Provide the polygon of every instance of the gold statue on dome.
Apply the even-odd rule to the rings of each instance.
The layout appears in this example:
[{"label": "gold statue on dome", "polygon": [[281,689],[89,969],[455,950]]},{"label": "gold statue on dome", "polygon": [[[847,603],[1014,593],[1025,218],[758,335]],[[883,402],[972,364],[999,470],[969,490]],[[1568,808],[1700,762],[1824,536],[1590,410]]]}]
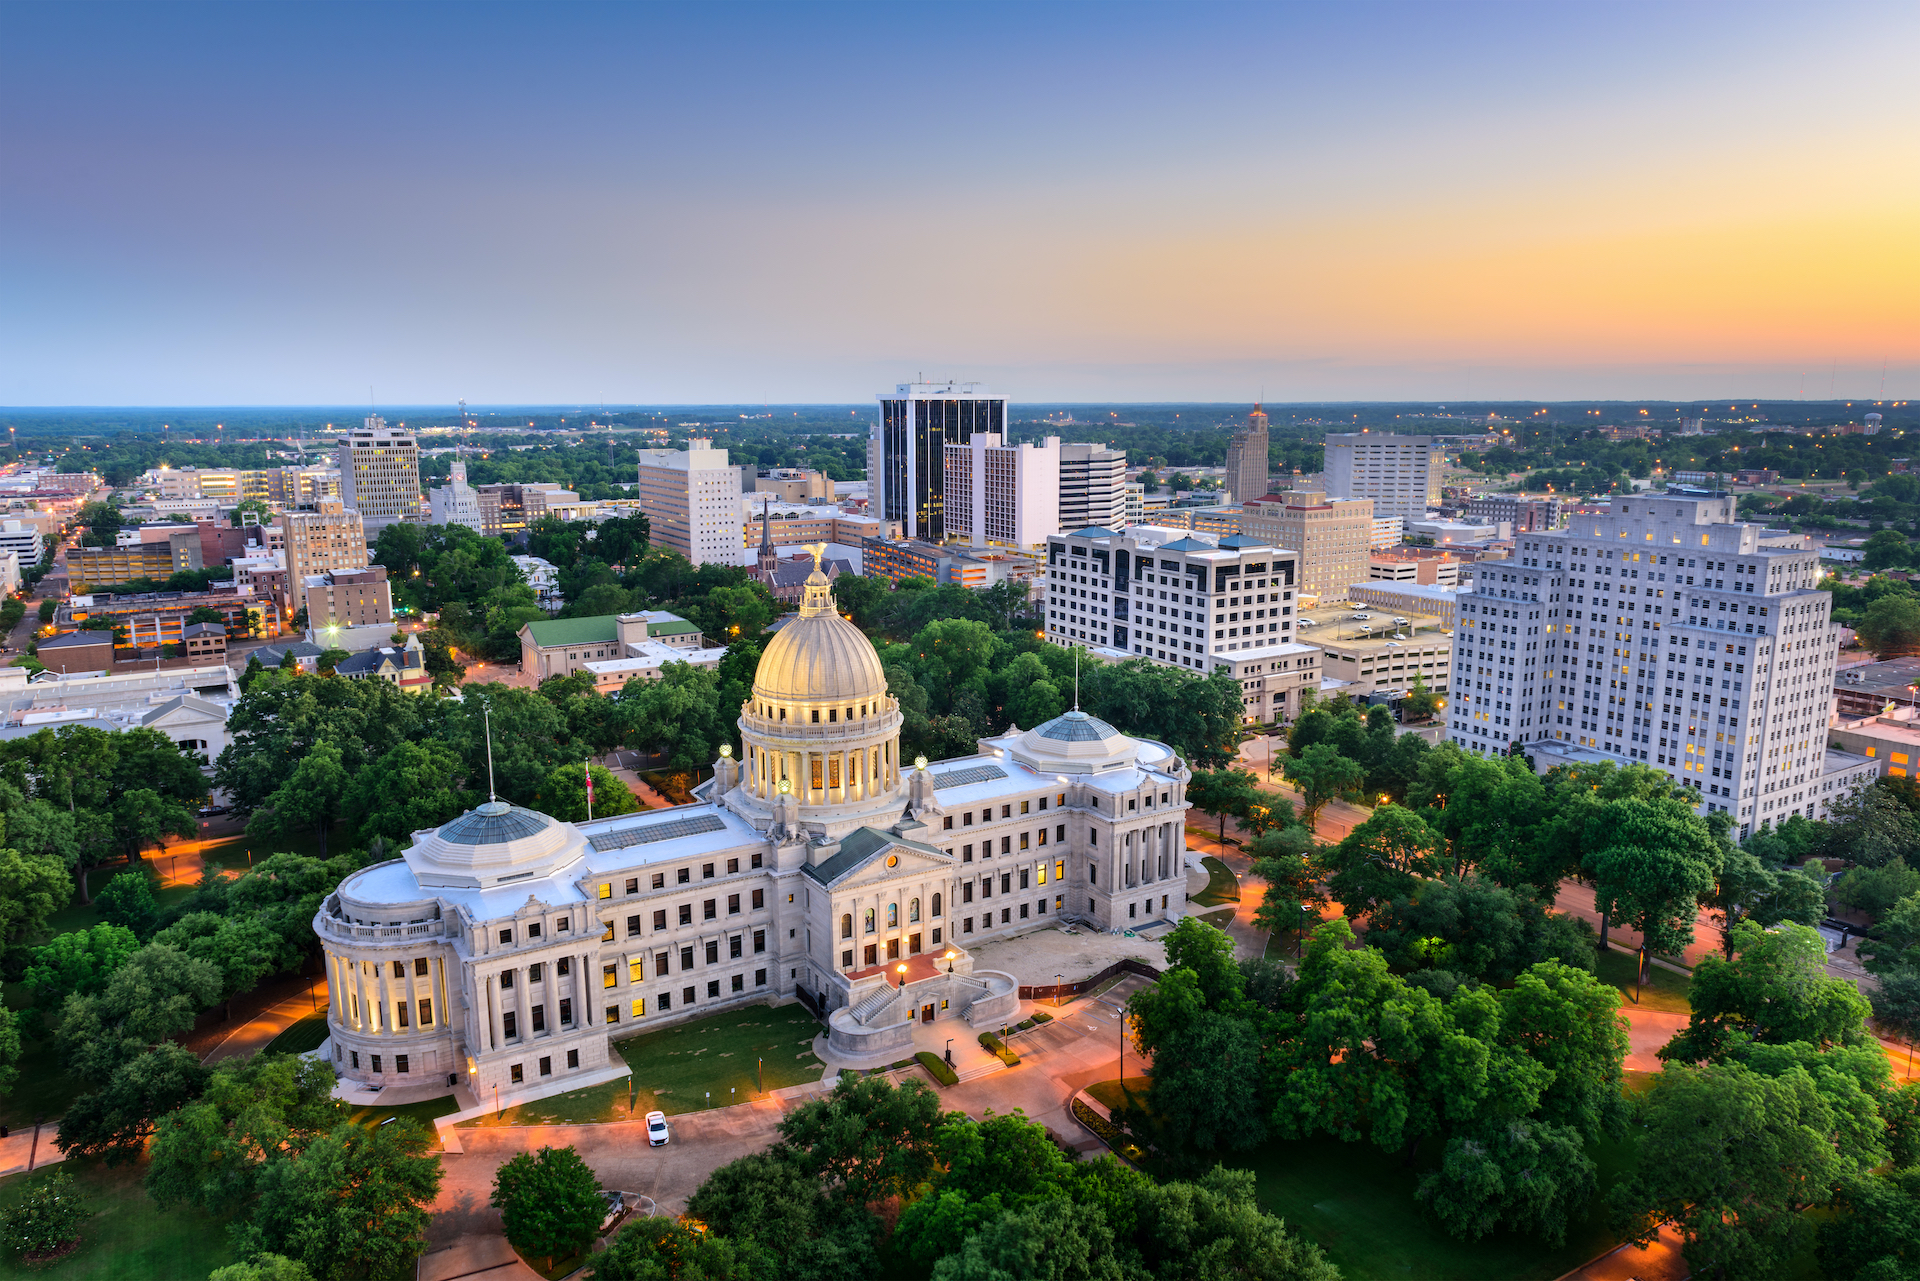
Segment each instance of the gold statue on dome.
[{"label": "gold statue on dome", "polygon": [[826,551],[828,550],[829,544],[823,542],[804,545],[803,550],[811,554],[813,558],[815,573],[822,572],[822,560]]}]

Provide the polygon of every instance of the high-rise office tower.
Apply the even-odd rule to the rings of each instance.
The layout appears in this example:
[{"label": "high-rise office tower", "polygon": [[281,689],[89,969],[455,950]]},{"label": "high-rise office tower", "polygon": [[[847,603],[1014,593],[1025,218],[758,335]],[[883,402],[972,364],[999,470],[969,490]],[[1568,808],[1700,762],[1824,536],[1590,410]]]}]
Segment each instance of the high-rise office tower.
[{"label": "high-rise office tower", "polygon": [[1322,491],[1293,490],[1242,506],[1241,533],[1274,545],[1298,551],[1298,591],[1328,601],[1346,599],[1348,588],[1369,578],[1373,507],[1370,499],[1329,499]]},{"label": "high-rise office tower", "polygon": [[975,432],[968,443],[946,445],[944,505],[947,533],[977,547],[996,546],[1035,551],[1060,527],[1060,440],[1051,436],[1041,443],[1003,444],[1000,434]]},{"label": "high-rise office tower", "polygon": [[1325,473],[1327,494],[1340,499],[1372,498],[1376,516],[1417,519],[1438,502],[1443,458],[1442,446],[1430,437],[1366,432],[1325,437]]},{"label": "high-rise office tower", "polygon": [[1269,418],[1257,404],[1248,419],[1248,426],[1231,437],[1226,458],[1226,479],[1230,500],[1235,503],[1249,503],[1268,494],[1269,474]]},{"label": "high-rise office tower", "polygon": [[1060,529],[1069,532],[1091,527],[1119,530],[1127,524],[1126,463],[1125,452],[1094,444],[1063,444],[1060,448]]},{"label": "high-rise office tower", "polygon": [[317,501],[313,511],[283,511],[277,519],[284,538],[285,561],[292,599],[299,599],[304,589],[304,579],[309,576],[364,569],[369,563],[369,553],[362,514],[346,507],[342,499],[324,498]]},{"label": "high-rise office tower", "polygon": [[1574,516],[1564,531],[1520,534],[1511,558],[1473,564],[1474,580],[1460,595],[1449,735],[1457,744],[1482,754],[1523,746],[1539,770],[1606,762],[1649,765],[1695,793],[1702,809],[1728,813],[1741,835],[1797,813],[1813,819],[1854,784],[1874,778],[1875,761],[1827,750],[1826,734],[1837,650],[1829,618],[1831,594],[1818,590],[1818,555],[1801,536],[1737,521],[1731,495],[1674,488],[1659,496],[1620,496],[1607,516]]},{"label": "high-rise office tower", "polygon": [[944,491],[946,445],[968,443],[976,432],[1004,435],[1007,421],[1008,398],[985,392],[976,383],[920,382],[898,385],[893,394],[879,394],[879,416],[870,436],[868,476],[874,509],[884,520],[900,522],[904,535],[937,543],[947,538]]},{"label": "high-rise office tower", "polygon": [[652,542],[680,552],[696,566],[707,563],[740,565],[743,554],[740,471],[729,464],[727,449],[713,449],[708,438],[688,438],[686,450],[642,449],[639,453],[637,496],[650,521]]},{"label": "high-rise office tower", "polygon": [[337,446],[341,498],[348,508],[359,513],[368,535],[376,538],[380,530],[393,522],[420,520],[419,448],[414,433],[389,427],[379,415],[369,415],[361,429],[354,429]]}]

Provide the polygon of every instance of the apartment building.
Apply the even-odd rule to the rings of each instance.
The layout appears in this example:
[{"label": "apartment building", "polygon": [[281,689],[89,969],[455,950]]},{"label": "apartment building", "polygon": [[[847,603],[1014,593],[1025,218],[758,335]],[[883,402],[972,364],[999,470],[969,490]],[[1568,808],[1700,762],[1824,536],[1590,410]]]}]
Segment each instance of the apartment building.
[{"label": "apartment building", "polygon": [[1559,528],[1562,522],[1564,504],[1557,498],[1531,498],[1510,494],[1495,494],[1471,498],[1466,505],[1466,518],[1469,523],[1488,525],[1507,524],[1513,533],[1550,531]]},{"label": "apartment building", "polygon": [[1832,800],[1876,772],[1872,760],[1827,749],[1827,725],[1836,669],[1829,594],[1818,590],[1819,560],[1802,537],[1737,520],[1732,495],[1673,488],[1660,495],[1621,496],[1606,514],[1573,516],[1564,532],[1521,535],[1510,557],[1476,564],[1473,584],[1460,593],[1459,661],[1454,672],[1450,736],[1468,750],[1486,753],[1524,746],[1540,769],[1605,761],[1645,764],[1695,792],[1701,809],[1728,813],[1742,835],[1795,814],[1818,819]]},{"label": "apartment building", "polygon": [[361,513],[346,506],[344,499],[321,499],[312,511],[285,511],[276,519],[282,533],[284,558],[291,590],[313,575],[363,569],[369,564],[367,533]]},{"label": "apartment building", "polygon": [[689,438],[686,450],[648,449],[639,450],[637,493],[641,509],[649,517],[652,543],[678,551],[696,566],[708,563],[740,565],[743,540],[739,469],[729,464],[727,449],[714,449],[709,438]]},{"label": "apartment building", "polygon": [[377,537],[380,530],[397,521],[417,521],[422,519],[418,440],[412,432],[389,427],[379,415],[370,415],[361,428],[350,431],[336,446],[340,483],[340,496],[346,507],[360,514],[367,536]]},{"label": "apartment building", "polygon": [[372,565],[359,570],[341,570],[310,576],[303,580],[304,606],[310,628],[385,625],[393,622],[390,585],[386,567]]},{"label": "apartment building", "polygon": [[1061,441],[1052,436],[1039,443],[1004,444],[1001,433],[975,433],[964,443],[945,446],[944,509],[947,535],[977,548],[992,546],[1034,551],[1061,528]]},{"label": "apartment building", "polygon": [[1433,437],[1364,432],[1330,435],[1325,438],[1325,484],[1328,495],[1343,499],[1373,499],[1376,516],[1418,518],[1439,501],[1439,483],[1443,473],[1443,446]]},{"label": "apartment building", "polygon": [[1060,448],[1059,531],[1069,531],[1093,527],[1117,530],[1127,524],[1126,467],[1125,451],[1092,444],[1062,444]]},{"label": "apartment building", "polygon": [[1244,503],[1239,528],[1249,537],[1292,550],[1298,555],[1298,591],[1318,598],[1342,599],[1351,583],[1367,580],[1373,506],[1371,499],[1332,499],[1320,490],[1291,490]]}]

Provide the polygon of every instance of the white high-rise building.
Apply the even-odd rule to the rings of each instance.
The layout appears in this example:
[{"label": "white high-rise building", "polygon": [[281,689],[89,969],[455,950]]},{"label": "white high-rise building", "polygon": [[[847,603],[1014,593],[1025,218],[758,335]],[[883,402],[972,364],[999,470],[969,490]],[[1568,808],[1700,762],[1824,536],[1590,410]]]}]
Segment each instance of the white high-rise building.
[{"label": "white high-rise building", "polygon": [[361,429],[355,429],[337,445],[341,498],[347,508],[360,514],[368,538],[376,538],[380,530],[396,521],[419,521],[421,496],[418,441],[412,432],[388,427],[381,416],[369,415]]},{"label": "white high-rise building", "polygon": [[1814,589],[1821,576],[1817,554],[1802,537],[1735,520],[1734,498],[1725,494],[1673,489],[1662,495],[1620,498],[1607,516],[1574,516],[1566,530],[1519,535],[1511,558],[1473,564],[1474,582],[1461,590],[1449,732],[1453,741],[1481,754],[1523,748],[1540,770],[1604,761],[1649,765],[1696,792],[1703,810],[1727,812],[1742,835],[1796,813],[1816,819],[1833,799],[1874,776],[1875,763],[1825,746],[1837,647],[1830,631],[1830,594]]},{"label": "white high-rise building", "polygon": [[1325,478],[1327,495],[1339,499],[1373,499],[1375,516],[1418,519],[1440,500],[1439,486],[1443,471],[1443,447],[1431,437],[1366,432],[1326,436],[1325,440]]},{"label": "white high-rise building", "polygon": [[1125,452],[1094,444],[1065,444],[1060,447],[1060,530],[1070,532],[1091,527],[1118,530],[1127,525],[1126,464]]},{"label": "white high-rise building", "polygon": [[741,564],[743,541],[739,469],[730,465],[726,449],[712,449],[710,439],[689,437],[687,450],[645,449],[639,451],[637,495],[641,509],[649,517],[652,542],[680,552],[696,566],[712,562],[730,565]]},{"label": "white high-rise building", "polygon": [[996,546],[1034,551],[1060,528],[1060,440],[1053,436],[1040,443],[1003,444],[998,433],[974,433],[968,443],[946,445],[944,507],[948,536],[965,539],[974,547]]},{"label": "white high-rise building", "polygon": [[430,490],[428,495],[431,513],[431,523],[437,525],[463,525],[477,532],[484,532],[482,512],[477,491],[468,484],[464,460],[457,457],[452,464],[451,477],[447,485]]},{"label": "white high-rise building", "polygon": [[870,436],[868,475],[874,512],[885,520],[899,523],[905,536],[940,544],[948,537],[945,509],[946,446],[967,444],[976,432],[1005,436],[1008,398],[987,392],[974,383],[948,382],[899,384],[894,393],[878,395],[880,414]]}]

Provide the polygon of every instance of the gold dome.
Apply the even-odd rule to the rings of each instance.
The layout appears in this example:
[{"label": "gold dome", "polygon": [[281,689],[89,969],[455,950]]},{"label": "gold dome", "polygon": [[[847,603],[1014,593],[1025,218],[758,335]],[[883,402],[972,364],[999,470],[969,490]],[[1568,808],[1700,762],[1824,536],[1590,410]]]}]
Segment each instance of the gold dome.
[{"label": "gold dome", "polygon": [[773,703],[848,705],[863,702],[874,704],[886,699],[887,684],[884,670],[873,644],[850,622],[840,616],[833,607],[828,581],[817,568],[808,579],[798,617],[777,632],[764,650],[756,672],[753,692],[755,699]]}]

